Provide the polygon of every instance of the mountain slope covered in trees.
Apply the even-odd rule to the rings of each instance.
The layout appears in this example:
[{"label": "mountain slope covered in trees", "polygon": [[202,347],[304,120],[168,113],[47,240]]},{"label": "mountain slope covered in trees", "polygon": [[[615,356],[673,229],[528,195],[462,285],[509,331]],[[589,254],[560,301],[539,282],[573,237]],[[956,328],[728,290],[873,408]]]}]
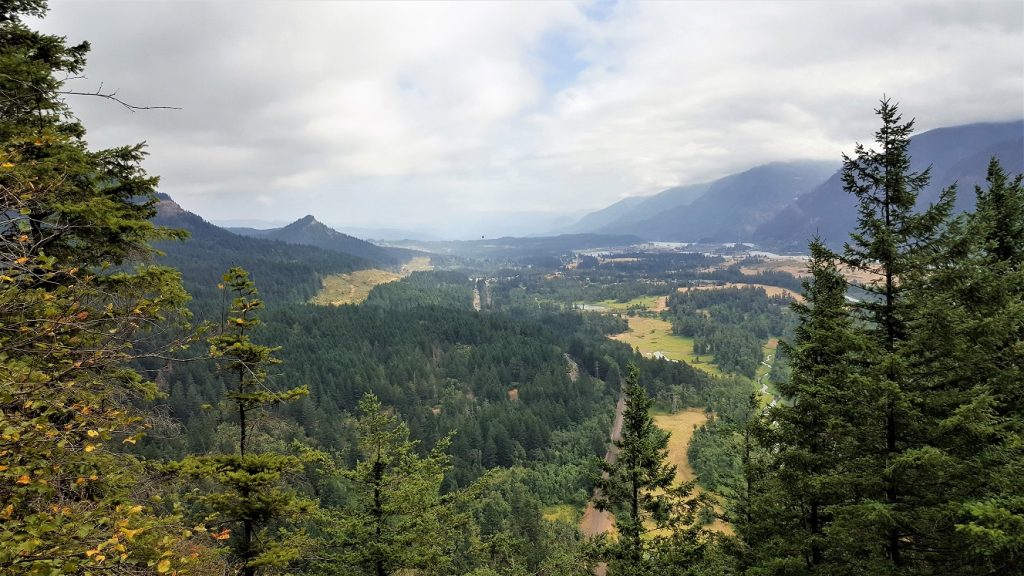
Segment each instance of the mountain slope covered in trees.
[{"label": "mountain slope covered in trees", "polygon": [[251,228],[229,228],[230,231],[240,235],[280,241],[290,244],[307,245],[351,255],[381,266],[397,267],[417,254],[413,251],[397,248],[382,247],[337,231],[318,221],[310,214],[282,228],[262,230]]},{"label": "mountain slope covered in trees", "polygon": [[185,285],[199,303],[213,302],[219,298],[216,288],[222,274],[231,266],[240,266],[248,270],[264,294],[273,301],[306,301],[321,288],[321,279],[327,275],[373,267],[369,261],[351,255],[309,246],[296,246],[279,241],[241,236],[209,223],[199,216],[182,208],[166,195],[160,195],[153,224],[186,231],[189,236],[183,240],[157,243],[156,247],[165,253],[155,261],[180,270]]}]

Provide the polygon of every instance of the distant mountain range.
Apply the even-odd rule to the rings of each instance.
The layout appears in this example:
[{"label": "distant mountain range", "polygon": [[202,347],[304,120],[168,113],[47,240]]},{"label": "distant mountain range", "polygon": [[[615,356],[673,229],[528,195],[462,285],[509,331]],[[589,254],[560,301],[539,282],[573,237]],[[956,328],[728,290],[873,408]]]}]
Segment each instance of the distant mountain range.
[{"label": "distant mountain range", "polygon": [[165,254],[157,259],[157,263],[171,266],[180,270],[186,288],[201,301],[217,301],[213,296],[223,273],[233,266],[242,266],[249,271],[263,296],[269,301],[305,300],[313,296],[320,288],[321,279],[327,275],[374,267],[371,261],[353,255],[310,246],[294,245],[275,240],[241,236],[207,222],[199,216],[182,208],[169,197],[161,193],[154,224],[189,231],[189,238],[181,242],[160,242],[155,245]]},{"label": "distant mountain range", "polygon": [[383,247],[337,231],[316,220],[312,215],[308,215],[284,227],[262,230],[251,228],[228,228],[231,232],[245,236],[281,241],[286,243],[312,246],[352,255],[388,267],[400,266],[418,253],[409,249]]},{"label": "distant mountain range", "polygon": [[[830,244],[841,244],[855,223],[856,215],[853,198],[842,190],[838,159],[834,162],[802,161],[774,163],[760,166],[707,183],[672,188],[650,197],[628,198],[585,216],[563,231],[576,233],[633,234],[648,240],[695,242],[751,242],[775,248],[803,249],[812,235],[819,234]],[[915,171],[932,166],[932,185],[922,194],[921,203],[934,201],[942,187],[959,181],[958,210],[971,209],[974,203],[974,185],[983,184],[989,159],[996,155],[1009,173],[1024,172],[1024,121],[975,124],[931,130],[914,136],[910,150]]]},{"label": "distant mountain range", "polygon": [[[912,170],[920,171],[931,167],[931,182],[919,198],[919,205],[923,206],[935,201],[942,189],[954,183],[958,184],[957,210],[968,210],[974,207],[976,185],[984,186],[989,161],[994,156],[999,159],[1004,170],[1014,174],[1024,172],[1024,120],[1015,122],[974,124],[930,130],[913,137],[909,150]],[[856,224],[855,198],[843,190],[840,175],[836,173],[817,188],[786,207],[754,232],[754,239],[761,244],[787,248],[804,248],[811,235],[819,234],[826,243],[834,246],[841,245]]]},{"label": "distant mountain range", "polygon": [[638,224],[657,214],[676,208],[686,206],[706,192],[712,183],[704,183],[670,188],[652,196],[634,197],[625,198],[606,208],[588,214],[572,225],[557,231],[561,233],[577,234],[582,233],[632,233],[638,229]]},{"label": "distant mountain range", "polygon": [[573,225],[572,230],[609,234],[634,234],[649,240],[695,242],[727,242],[750,241],[755,228],[772,217],[796,198],[812,190],[838,168],[839,162],[795,161],[766,164],[710,182],[672,188],[650,197],[625,199],[605,209],[589,214]]}]

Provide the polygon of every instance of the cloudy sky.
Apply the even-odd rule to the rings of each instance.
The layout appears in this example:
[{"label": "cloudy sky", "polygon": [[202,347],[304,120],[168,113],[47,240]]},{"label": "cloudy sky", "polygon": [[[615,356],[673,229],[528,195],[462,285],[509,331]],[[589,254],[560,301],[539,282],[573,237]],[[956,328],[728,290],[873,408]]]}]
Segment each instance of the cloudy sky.
[{"label": "cloudy sky", "polygon": [[55,1],[40,28],[94,45],[86,79],[74,82],[75,90],[112,89],[132,104],[177,106],[181,110],[129,112],[109,102],[79,97],[72,102],[96,147],[147,140],[151,154],[146,167],[162,178],[161,188],[185,207],[215,221],[238,219],[289,221],[309,213],[335,225],[433,230],[451,236],[509,233],[528,217],[543,224],[679,184],[704,181],[770,161],[802,158],[837,159],[857,141],[868,141],[877,123],[871,111],[883,94],[894,97],[922,129],[973,122],[1024,118],[1024,2],[924,2],[514,2],[427,3]]}]

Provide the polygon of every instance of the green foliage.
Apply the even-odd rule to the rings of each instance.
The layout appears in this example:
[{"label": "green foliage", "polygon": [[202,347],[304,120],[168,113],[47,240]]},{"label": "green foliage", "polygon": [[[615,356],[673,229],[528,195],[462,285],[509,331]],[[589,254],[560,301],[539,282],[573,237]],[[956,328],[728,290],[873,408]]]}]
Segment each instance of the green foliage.
[{"label": "green foliage", "polygon": [[[911,173],[907,149],[913,122],[902,124],[895,106],[884,100],[878,112],[883,125],[876,135],[879,152],[858,146],[855,157],[845,159],[844,184],[858,198],[859,226],[838,258],[817,242],[812,244],[811,279],[804,292],[808,303],[794,306],[801,319],[792,343],[782,345],[792,376],[776,385],[790,404],[777,406],[755,427],[767,464],[747,467],[749,521],[736,524],[743,547],[735,550],[748,574],[993,574],[1013,571],[1019,566],[1024,513],[1018,493],[1022,479],[1020,376],[1024,367],[1022,270],[1024,199],[1020,177],[1009,179],[994,161],[989,170],[989,190],[978,190],[977,213],[951,221],[953,188],[945,189],[937,204],[915,212],[916,195],[928,182],[928,172]],[[846,302],[847,285],[838,272],[838,263],[875,278],[859,287],[861,300]]]},{"label": "green foliage", "polygon": [[937,491],[922,486],[919,480],[941,470],[928,447],[926,421],[920,412],[921,402],[931,393],[918,385],[912,358],[903,347],[910,336],[915,308],[908,296],[923,288],[921,282],[943,247],[943,232],[955,199],[955,188],[944,189],[937,203],[920,212],[915,211],[917,195],[929,182],[929,172],[911,173],[908,151],[913,122],[903,123],[895,105],[884,99],[877,111],[883,125],[876,133],[877,151],[857,145],[855,157],[844,157],[843,186],[858,199],[858,225],[839,260],[852,269],[876,275],[877,280],[860,287],[868,296],[853,304],[865,338],[860,377],[866,378],[866,386],[859,387],[864,418],[852,425],[852,436],[858,444],[852,454],[860,465],[859,472],[846,477],[847,491],[869,495],[836,511],[831,529],[836,535],[857,533],[858,550],[843,550],[858,556],[858,564],[876,570],[901,570],[914,563],[927,538],[921,529],[929,522],[917,513],[929,507],[928,501],[940,496]]},{"label": "green foliage", "polygon": [[793,321],[784,307],[791,301],[787,298],[769,297],[763,288],[756,287],[707,290],[692,290],[672,294],[668,300],[674,333],[694,338],[694,353],[714,355],[714,361],[723,371],[753,378],[763,358],[762,347],[768,337],[783,334]]},{"label": "green foliage", "polygon": [[977,211],[955,225],[938,266],[933,266],[922,280],[923,290],[908,295],[908,303],[915,309],[905,353],[914,359],[912,367],[922,393],[918,433],[927,447],[914,455],[917,466],[913,480],[924,476],[944,486],[940,493],[924,493],[918,503],[917,521],[920,538],[937,544],[920,555],[920,563],[948,574],[1007,571],[1020,564],[1021,544],[1024,540],[1024,504],[1018,487],[1024,479],[1024,442],[1024,395],[1019,387],[1024,369],[1024,202],[1022,177],[1008,178],[995,160],[989,165],[988,189],[977,188]]},{"label": "green foliage", "polygon": [[248,273],[243,269],[236,267],[225,273],[223,286],[231,292],[233,296],[230,312],[225,322],[222,333],[209,338],[211,358],[219,359],[218,369],[234,378],[233,389],[226,398],[234,403],[239,423],[239,454],[246,455],[248,428],[255,423],[249,421],[251,411],[294,400],[308,394],[309,390],[305,385],[284,391],[273,391],[266,386],[267,368],[282,361],[272,355],[279,349],[253,343],[248,332],[260,324],[260,320],[255,316],[255,311],[264,307],[254,284],[249,280]]},{"label": "green foliage", "polygon": [[615,517],[616,541],[608,543],[603,555],[609,562],[609,573],[635,575],[678,573],[701,557],[703,546],[700,524],[697,519],[699,510],[710,503],[703,497],[693,495],[694,482],[675,485],[676,466],[668,462],[668,434],[656,427],[650,414],[652,402],[639,382],[639,372],[635,365],[630,365],[625,388],[626,400],[621,439],[614,442],[617,454],[614,463],[602,462],[603,475],[596,483],[599,495],[595,503],[598,509],[612,511]]},{"label": "green foliage", "polygon": [[121,452],[121,445],[136,443],[146,423],[133,404],[155,394],[156,388],[128,365],[142,355],[165,353],[179,346],[163,330],[183,327],[187,297],[174,270],[142,265],[152,240],[179,236],[178,232],[156,229],[148,220],[153,213],[155,179],[143,172],[141,145],[92,152],[83,140],[84,130],[61,97],[62,78],[82,73],[89,44],[68,46],[62,37],[36,33],[21,22],[22,16],[42,16],[47,9],[44,1],[5,2],[0,10],[0,166],[0,516],[0,573],[55,574],[183,570],[201,560],[202,548],[192,546],[173,512],[158,505],[160,484],[142,462]]},{"label": "green foliage", "polygon": [[450,498],[441,496],[441,486],[445,473],[450,467],[450,457],[445,454],[449,440],[443,439],[424,457],[416,453],[416,442],[410,439],[408,427],[394,415],[385,411],[375,395],[368,394],[359,402],[360,416],[356,425],[357,431],[358,459],[353,469],[339,472],[347,488],[348,500],[342,509],[325,511],[323,530],[328,554],[320,570],[333,572],[340,569],[349,574],[387,575],[406,570],[415,570],[425,574],[447,574],[451,571],[454,542],[450,531],[459,529],[466,520],[453,512]]},{"label": "green foliage", "polygon": [[456,509],[469,516],[473,521],[466,528],[456,556],[457,572],[498,574],[512,576],[535,574],[583,575],[592,573],[594,562],[589,544],[582,540],[575,525],[560,521],[548,521],[543,518],[540,499],[530,485],[530,471],[520,468],[489,471],[455,498]]},{"label": "green foliage", "polygon": [[[254,313],[264,305],[246,271],[236,266],[223,275],[224,286],[234,296],[222,333],[209,338],[210,356],[218,360],[218,368],[230,381],[226,401],[238,419],[237,454],[208,454],[188,457],[178,466],[171,468],[187,480],[207,480],[212,486],[194,497],[199,509],[205,514],[204,522],[223,528],[213,536],[218,540],[230,540],[241,575],[253,575],[262,567],[284,567],[298,558],[304,539],[302,532],[291,528],[300,515],[313,509],[316,503],[302,497],[289,487],[288,476],[297,476],[304,468],[295,456],[267,453],[251,453],[250,435],[256,424],[253,413],[274,405],[293,400],[308,394],[307,386],[275,392],[267,386],[267,367],[281,362],[273,355],[278,349],[252,343],[249,332],[261,323]],[[240,525],[241,530],[234,533],[230,527]]]},{"label": "green foliage", "polygon": [[853,332],[855,322],[846,302],[847,282],[838,271],[836,257],[820,241],[811,242],[810,279],[805,283],[804,300],[791,305],[801,319],[791,343],[780,343],[792,370],[792,378],[777,383],[778,389],[791,403],[778,404],[768,412],[767,423],[757,427],[759,442],[771,463],[759,471],[747,471],[747,480],[752,486],[748,520],[741,527],[749,552],[746,561],[752,574],[800,573],[825,574],[835,573],[846,561],[824,531],[837,507],[854,503],[854,497],[844,487],[856,472],[843,466],[842,462],[857,462],[860,456],[852,439],[856,437],[855,424],[860,420],[869,421],[876,416],[862,407],[866,388],[859,376],[858,360],[864,348],[863,338]]},{"label": "green foliage", "polygon": [[724,493],[737,487],[742,482],[743,472],[741,457],[742,451],[741,438],[737,435],[735,427],[720,419],[716,419],[696,429],[688,447],[688,461],[696,473],[701,485],[717,493]]}]

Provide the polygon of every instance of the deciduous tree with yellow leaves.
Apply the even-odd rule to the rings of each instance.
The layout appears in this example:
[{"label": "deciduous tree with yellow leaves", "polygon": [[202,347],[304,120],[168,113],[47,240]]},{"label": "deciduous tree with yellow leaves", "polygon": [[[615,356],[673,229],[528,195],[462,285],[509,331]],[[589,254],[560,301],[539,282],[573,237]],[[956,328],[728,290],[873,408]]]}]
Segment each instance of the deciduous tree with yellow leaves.
[{"label": "deciduous tree with yellow leaves", "polygon": [[86,146],[83,129],[63,99],[63,79],[82,73],[89,44],[68,45],[64,38],[32,31],[21,19],[46,13],[44,0],[19,0],[0,3],[0,453],[0,573],[28,574],[185,572],[204,549],[192,542],[172,511],[165,508],[142,461],[124,453],[123,446],[136,442],[145,426],[132,401],[156,394],[156,388],[129,365],[143,353],[168,350],[166,331],[187,320],[186,295],[176,270],[145,265],[152,240],[179,237],[180,232],[158,229],[148,219],[154,214],[156,178],[147,175],[140,165],[145,153],[140,145],[93,151]]}]

